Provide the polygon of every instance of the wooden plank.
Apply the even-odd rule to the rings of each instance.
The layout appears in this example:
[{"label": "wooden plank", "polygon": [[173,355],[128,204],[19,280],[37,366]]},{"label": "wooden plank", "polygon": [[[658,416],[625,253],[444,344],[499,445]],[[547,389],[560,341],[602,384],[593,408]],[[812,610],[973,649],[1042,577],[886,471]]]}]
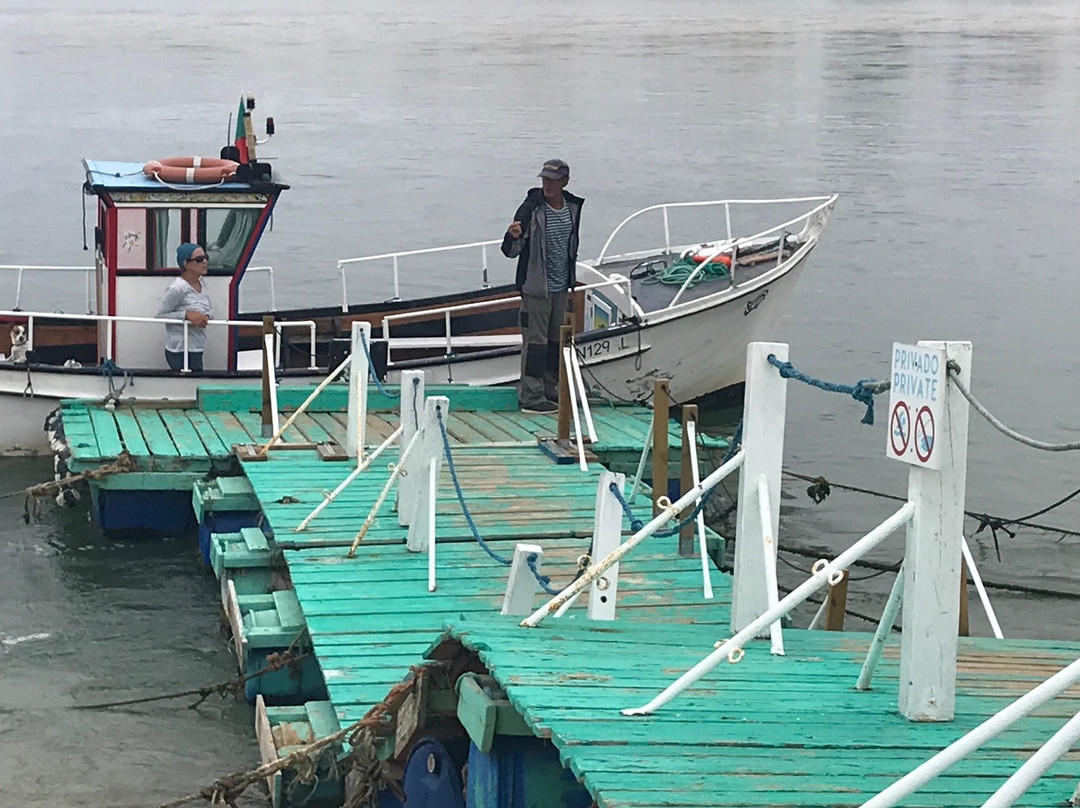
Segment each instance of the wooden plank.
[{"label": "wooden plank", "polygon": [[231,444],[224,441],[206,413],[198,410],[189,410],[186,414],[191,424],[197,432],[207,451],[212,457],[225,457],[229,455]]},{"label": "wooden plank", "polygon": [[312,419],[329,435],[331,440],[343,446],[347,439],[347,430],[329,413],[316,412],[311,414]]},{"label": "wooden plank", "polygon": [[157,410],[140,410],[136,409],[133,413],[152,456],[167,457],[179,457],[179,452]]},{"label": "wooden plank", "polygon": [[151,453],[135,415],[129,408],[118,408],[113,415],[120,432],[120,436],[125,449],[134,456],[138,458],[148,458]]},{"label": "wooden plank", "polygon": [[100,457],[117,457],[123,449],[123,444],[112,412],[95,407],[87,410],[93,427]]},{"label": "wooden plank", "polygon": [[211,411],[206,413],[207,419],[225,446],[230,447],[234,444],[252,442],[258,439],[258,433],[253,436],[241,423],[234,413],[221,411]]},{"label": "wooden plank", "polygon": [[160,410],[158,413],[170,436],[177,449],[179,456],[184,459],[199,459],[211,456],[193,423],[188,419],[186,411],[166,410]]}]

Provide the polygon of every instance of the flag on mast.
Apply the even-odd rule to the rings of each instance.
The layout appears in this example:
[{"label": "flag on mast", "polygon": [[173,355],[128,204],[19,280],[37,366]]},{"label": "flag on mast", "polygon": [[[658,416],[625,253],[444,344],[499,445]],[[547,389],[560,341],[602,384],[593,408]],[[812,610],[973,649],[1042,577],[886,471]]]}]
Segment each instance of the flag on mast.
[{"label": "flag on mast", "polygon": [[249,114],[245,107],[244,97],[242,94],[239,104],[237,115],[234,144],[239,153],[239,162],[244,163],[248,162],[248,154],[247,137],[245,123],[245,116]]}]

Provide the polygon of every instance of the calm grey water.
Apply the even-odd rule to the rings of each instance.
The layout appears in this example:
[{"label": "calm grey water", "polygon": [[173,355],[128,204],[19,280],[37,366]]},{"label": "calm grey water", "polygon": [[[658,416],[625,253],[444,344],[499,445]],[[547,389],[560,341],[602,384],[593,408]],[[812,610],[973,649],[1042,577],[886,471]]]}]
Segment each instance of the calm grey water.
[{"label": "calm grey water", "polygon": [[[81,263],[80,158],[145,160],[178,153],[217,153],[241,88],[257,93],[260,114],[274,114],[280,134],[263,149],[292,184],[257,260],[276,269],[281,301],[336,301],[336,259],[381,251],[496,238],[544,159],[558,154],[573,165],[572,189],[588,198],[582,249],[594,255],[613,226],[638,207],[664,201],[840,192],[841,200],[778,334],[801,369],[836,382],[885,375],[891,342],[953,337],[974,342],[973,389],[1008,424],[1047,440],[1076,440],[1077,229],[1080,107],[1080,6],[1071,0],[1023,2],[784,0],[754,3],[717,0],[554,2],[322,2],[314,12],[294,2],[20,2],[0,0],[0,143],[8,201],[0,210],[0,263]],[[104,714],[71,712],[74,705],[202,685],[231,675],[230,658],[218,633],[214,581],[197,565],[190,540],[128,545],[105,541],[75,513],[46,510],[42,523],[23,527],[18,497],[0,500],[6,558],[0,574],[0,805],[144,806],[176,797],[256,758],[247,705],[216,701],[193,711],[169,704]],[[861,426],[859,405],[805,387],[790,389],[786,458],[790,469],[897,494],[905,492],[905,469],[884,459],[885,428]],[[967,507],[1009,517],[1033,511],[1080,485],[1074,458],[1020,448],[973,419]],[[834,549],[863,534],[893,505],[842,492],[816,507],[789,480],[780,544]],[[1075,540],[1035,530],[1004,539],[1000,564],[982,534],[977,550],[986,578],[1074,590]],[[1080,619],[1069,601],[998,594],[995,599],[1006,634],[1080,639]],[[15,490],[50,473],[47,463],[4,463],[5,488]],[[32,293],[25,305],[73,307],[79,292],[59,285]],[[879,609],[888,580],[881,577],[852,587],[865,610]],[[1072,502],[1042,520],[1075,528],[1078,505]],[[416,282],[440,290],[456,282],[433,266]],[[386,295],[386,276],[364,278],[373,298]],[[882,561],[899,558],[898,539],[880,550]],[[730,427],[737,414],[712,412],[713,422]],[[973,631],[988,631],[976,607]]]}]

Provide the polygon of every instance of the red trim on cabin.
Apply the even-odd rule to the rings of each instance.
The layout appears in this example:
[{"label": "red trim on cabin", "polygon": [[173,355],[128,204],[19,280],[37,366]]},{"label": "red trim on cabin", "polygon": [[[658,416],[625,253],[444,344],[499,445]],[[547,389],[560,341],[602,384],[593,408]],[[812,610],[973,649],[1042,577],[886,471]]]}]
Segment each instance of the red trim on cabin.
[{"label": "red trim on cabin", "polygon": [[[238,319],[238,309],[239,285],[244,275],[252,257],[255,249],[268,223],[279,196],[280,192],[271,195],[237,262],[237,268],[230,282],[229,288],[228,319]],[[228,371],[236,371],[237,359],[237,338],[236,327],[228,327],[228,338],[227,365]]]}]

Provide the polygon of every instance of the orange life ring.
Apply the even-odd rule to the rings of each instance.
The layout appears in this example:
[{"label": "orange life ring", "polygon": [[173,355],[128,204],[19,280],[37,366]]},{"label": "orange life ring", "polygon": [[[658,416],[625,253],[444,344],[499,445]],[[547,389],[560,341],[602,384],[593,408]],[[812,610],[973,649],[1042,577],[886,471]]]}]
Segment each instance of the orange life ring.
[{"label": "orange life ring", "polygon": [[697,263],[701,263],[711,259],[710,263],[718,263],[730,268],[731,264],[731,256],[726,254],[713,254],[712,250],[701,250],[691,254],[691,260]]},{"label": "orange life ring", "polygon": [[235,174],[239,164],[233,161],[220,158],[194,156],[196,157],[172,157],[148,162],[143,167],[143,174],[155,177],[165,182],[178,183],[214,183],[222,181]]}]

